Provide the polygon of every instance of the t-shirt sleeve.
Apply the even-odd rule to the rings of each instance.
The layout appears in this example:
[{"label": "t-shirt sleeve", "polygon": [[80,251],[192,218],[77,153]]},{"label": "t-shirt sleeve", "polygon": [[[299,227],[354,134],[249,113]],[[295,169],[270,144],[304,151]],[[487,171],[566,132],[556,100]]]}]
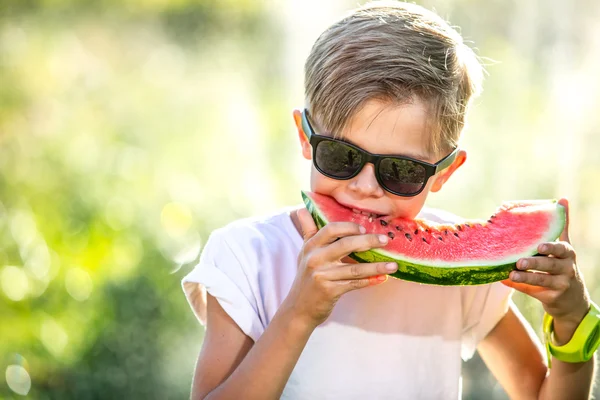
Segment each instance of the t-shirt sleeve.
[{"label": "t-shirt sleeve", "polygon": [[202,325],[206,326],[207,316],[207,293],[215,297],[221,306],[247,336],[256,341],[264,331],[264,326],[261,320],[255,295],[258,283],[257,278],[249,275],[243,264],[244,254],[236,254],[236,247],[232,247],[228,242],[222,230],[217,230],[211,234],[203,250],[198,264],[182,281],[182,286],[187,299],[194,313]]},{"label": "t-shirt sleeve", "polygon": [[511,301],[513,290],[499,282],[497,282],[487,285],[468,287],[462,288],[463,328],[462,332],[461,355],[462,359],[466,361],[472,357],[478,345],[496,325],[507,312]]}]

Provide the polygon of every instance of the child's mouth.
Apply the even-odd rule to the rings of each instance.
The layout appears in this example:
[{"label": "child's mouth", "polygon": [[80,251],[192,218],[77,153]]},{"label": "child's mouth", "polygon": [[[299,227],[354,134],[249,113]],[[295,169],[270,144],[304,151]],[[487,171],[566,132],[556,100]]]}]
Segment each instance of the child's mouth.
[{"label": "child's mouth", "polygon": [[385,217],[385,215],[362,210],[354,208],[352,208],[353,213],[357,215],[361,215],[367,217],[369,222],[373,222],[374,219]]},{"label": "child's mouth", "polygon": [[388,216],[386,214],[382,214],[369,210],[364,210],[348,204],[348,205],[341,203],[337,202],[341,205],[349,209],[353,212],[353,214],[367,217],[369,220],[369,222],[371,222],[375,219],[376,219]]},{"label": "child's mouth", "polygon": [[364,215],[370,218],[377,218],[383,215],[380,215],[375,213],[364,211],[357,209],[354,208],[352,209],[353,213],[358,214]]}]

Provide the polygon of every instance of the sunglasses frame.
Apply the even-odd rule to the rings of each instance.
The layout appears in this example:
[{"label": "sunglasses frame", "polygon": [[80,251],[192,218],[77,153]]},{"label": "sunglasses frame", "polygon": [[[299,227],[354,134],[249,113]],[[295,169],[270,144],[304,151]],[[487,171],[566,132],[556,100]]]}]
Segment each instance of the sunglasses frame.
[{"label": "sunglasses frame", "polygon": [[[313,150],[313,164],[320,173],[330,178],[338,180],[348,180],[353,178],[360,173],[367,163],[372,163],[375,168],[375,176],[380,186],[385,190],[395,195],[406,197],[413,197],[421,193],[424,189],[429,179],[436,174],[451,165],[457,154],[459,148],[454,148],[452,152],[434,164],[429,163],[409,157],[401,155],[377,154],[373,154],[347,141],[317,134],[315,132],[310,122],[308,109],[304,109],[302,113],[302,128]],[[425,168],[425,179],[420,189],[416,192],[407,194],[389,189],[381,180],[379,170],[379,165],[382,159],[390,159],[388,158],[405,160],[413,162]],[[353,174],[347,177],[342,178],[330,175],[321,169],[316,162],[316,153],[317,145],[323,141],[331,141],[341,143],[354,149],[361,154],[362,158],[361,164]]]}]

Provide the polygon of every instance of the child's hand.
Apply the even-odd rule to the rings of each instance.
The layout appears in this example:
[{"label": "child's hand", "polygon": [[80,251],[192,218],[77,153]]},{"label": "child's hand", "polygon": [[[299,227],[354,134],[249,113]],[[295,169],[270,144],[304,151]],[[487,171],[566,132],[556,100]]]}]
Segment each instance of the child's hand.
[{"label": "child's hand", "polygon": [[541,301],[546,312],[557,320],[565,321],[576,327],[588,311],[590,306],[589,297],[581,274],[576,265],[576,254],[570,243],[568,231],[568,203],[566,199],[562,199],[558,202],[566,208],[567,218],[565,227],[558,241],[554,242],[543,243],[538,246],[538,251],[541,256],[529,257],[518,260],[517,265],[518,271],[512,271],[508,280],[503,281],[504,284],[533,297]]},{"label": "child's hand", "polygon": [[369,250],[373,248],[382,247],[387,243],[388,239],[386,235],[366,234],[364,228],[357,224],[348,222],[341,222],[329,223],[319,231],[307,210],[300,209],[298,215],[304,239],[304,243],[298,258],[298,269],[295,281],[286,299],[287,307],[310,326],[315,327],[325,321],[332,311],[335,304],[342,294],[354,290],[382,283],[387,279],[386,274],[394,272],[398,269],[396,263],[347,263],[340,261],[352,252]]}]

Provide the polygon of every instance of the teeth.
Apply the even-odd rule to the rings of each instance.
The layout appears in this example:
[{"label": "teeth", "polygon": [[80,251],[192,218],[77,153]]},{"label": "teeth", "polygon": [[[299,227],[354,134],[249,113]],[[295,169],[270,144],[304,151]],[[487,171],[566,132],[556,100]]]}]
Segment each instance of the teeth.
[{"label": "teeth", "polygon": [[356,209],[352,209],[353,212],[357,214],[365,215],[365,216],[369,217],[369,222],[372,222],[373,218],[377,218],[377,214],[371,213],[364,211]]}]

